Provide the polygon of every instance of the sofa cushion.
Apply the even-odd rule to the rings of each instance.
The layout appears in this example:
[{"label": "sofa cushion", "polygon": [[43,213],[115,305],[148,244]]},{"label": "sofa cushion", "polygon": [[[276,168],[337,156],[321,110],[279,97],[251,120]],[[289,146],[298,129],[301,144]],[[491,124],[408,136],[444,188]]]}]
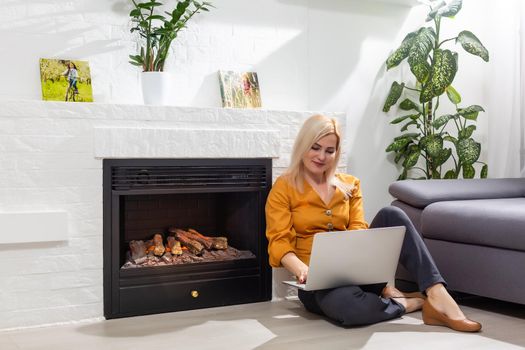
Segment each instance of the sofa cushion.
[{"label": "sofa cushion", "polygon": [[423,208],[429,204],[441,201],[479,199],[508,198],[525,197],[525,178],[500,178],[496,179],[449,179],[445,180],[441,179],[427,180],[405,180],[392,183],[389,187],[390,194],[399,200],[417,208]]},{"label": "sofa cushion", "polygon": [[424,238],[428,238],[447,241],[496,247],[525,251],[525,198],[504,198],[498,199],[468,200],[439,202],[428,205],[423,211],[421,219],[421,233]]}]

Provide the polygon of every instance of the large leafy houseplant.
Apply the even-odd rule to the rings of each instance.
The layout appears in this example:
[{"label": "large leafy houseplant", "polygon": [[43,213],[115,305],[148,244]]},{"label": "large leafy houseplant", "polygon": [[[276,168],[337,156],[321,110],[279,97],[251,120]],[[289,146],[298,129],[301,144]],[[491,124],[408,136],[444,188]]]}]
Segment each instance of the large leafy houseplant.
[{"label": "large leafy houseplant", "polygon": [[134,7],[130,14],[133,25],[130,32],[138,32],[141,38],[139,51],[139,55],[129,55],[130,63],[137,66],[141,66],[144,72],[157,71],[163,71],[166,58],[168,54],[171,44],[181,30],[186,27],[188,22],[193,16],[202,11],[209,11],[209,8],[214,7],[208,2],[200,2],[192,0],[177,1],[176,7],[171,11],[162,11],[163,4],[154,0],[143,1],[131,0]]},{"label": "large leafy houseplant", "polygon": [[[404,96],[398,107],[404,114],[393,119],[390,124],[403,124],[401,128],[402,134],[394,139],[385,151],[395,153],[395,162],[403,167],[398,179],[417,178],[429,179],[434,178],[457,178],[461,174],[463,178],[475,178],[476,171],[474,164],[481,164],[480,177],[487,177],[488,165],[479,161],[481,146],[472,136],[476,128],[475,123],[479,113],[485,111],[480,105],[460,106],[461,96],[451,84],[458,70],[458,53],[444,48],[444,44],[453,41],[460,44],[466,52],[478,56],[485,61],[489,62],[489,54],[487,50],[473,33],[467,30],[461,31],[456,37],[440,40],[441,21],[447,17],[454,17],[462,8],[462,0],[453,0],[448,4],[444,1],[431,0],[424,2],[431,8],[425,21],[432,22],[433,26],[424,26],[406,36],[399,47],[386,59],[386,68],[390,69],[397,66],[406,59],[412,73],[415,78],[414,82],[393,82],[383,108],[386,113]],[[455,107],[455,113],[439,115],[440,100],[444,93]],[[423,166],[417,165],[424,162]]]}]

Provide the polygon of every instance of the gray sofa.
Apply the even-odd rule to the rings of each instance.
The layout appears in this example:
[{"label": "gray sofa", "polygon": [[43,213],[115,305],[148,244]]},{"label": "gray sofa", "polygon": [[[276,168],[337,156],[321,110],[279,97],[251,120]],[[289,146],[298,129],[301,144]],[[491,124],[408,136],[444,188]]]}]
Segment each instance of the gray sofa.
[{"label": "gray sofa", "polygon": [[[405,211],[421,234],[437,265],[451,290],[518,303],[525,304],[525,178],[508,179],[436,180],[408,180],[395,182],[389,187],[389,191],[396,199],[392,204]],[[410,280],[408,273],[400,267],[397,275],[398,279]]]}]

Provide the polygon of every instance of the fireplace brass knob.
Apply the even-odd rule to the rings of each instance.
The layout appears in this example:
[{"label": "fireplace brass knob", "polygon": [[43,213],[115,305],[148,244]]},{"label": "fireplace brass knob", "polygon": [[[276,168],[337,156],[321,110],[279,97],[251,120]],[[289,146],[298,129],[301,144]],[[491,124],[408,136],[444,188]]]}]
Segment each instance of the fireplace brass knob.
[{"label": "fireplace brass knob", "polygon": [[192,292],[191,290],[191,295],[193,298],[197,298],[199,296],[199,292],[197,290],[193,290]]}]

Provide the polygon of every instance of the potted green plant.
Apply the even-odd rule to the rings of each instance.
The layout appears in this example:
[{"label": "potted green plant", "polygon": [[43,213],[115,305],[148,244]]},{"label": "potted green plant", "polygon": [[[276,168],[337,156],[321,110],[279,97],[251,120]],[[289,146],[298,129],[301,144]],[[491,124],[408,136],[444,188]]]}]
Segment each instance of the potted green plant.
[{"label": "potted green plant", "polygon": [[208,2],[200,2],[193,0],[176,1],[176,7],[169,12],[161,2],[153,0],[140,1],[136,0],[131,0],[134,7],[129,14],[132,22],[131,33],[137,32],[139,36],[139,46],[137,55],[129,55],[130,63],[136,66],[142,67],[143,72],[141,78],[144,101],[147,104],[168,104],[170,96],[169,87],[172,82],[172,77],[164,72],[164,66],[171,44],[177,37],[180,30],[186,28],[189,20],[195,15],[203,11],[208,11],[213,6]]},{"label": "potted green plant", "polygon": [[[479,161],[481,146],[472,136],[476,128],[475,123],[479,113],[485,111],[480,105],[461,106],[461,94],[451,85],[458,70],[458,53],[443,47],[451,42],[459,43],[466,52],[479,57],[485,61],[489,61],[489,52],[472,32],[464,30],[454,37],[440,40],[442,19],[453,17],[462,9],[462,0],[453,0],[448,3],[437,0],[423,1],[430,7],[426,22],[432,22],[433,26],[424,26],[406,35],[400,46],[386,59],[386,68],[390,69],[397,66],[406,59],[414,78],[411,82],[393,82],[383,108],[383,112],[388,112],[400,99],[403,94],[404,98],[399,104],[399,110],[405,113],[392,120],[391,124],[402,124],[400,136],[396,137],[386,150],[395,154],[395,162],[401,165],[402,169],[398,179],[415,178],[457,178],[460,174],[465,178],[473,178],[476,173],[475,164],[481,167],[479,175],[483,178],[487,177],[488,165]],[[447,100],[441,98],[444,94],[454,106],[455,113],[441,114],[437,111]]]}]

